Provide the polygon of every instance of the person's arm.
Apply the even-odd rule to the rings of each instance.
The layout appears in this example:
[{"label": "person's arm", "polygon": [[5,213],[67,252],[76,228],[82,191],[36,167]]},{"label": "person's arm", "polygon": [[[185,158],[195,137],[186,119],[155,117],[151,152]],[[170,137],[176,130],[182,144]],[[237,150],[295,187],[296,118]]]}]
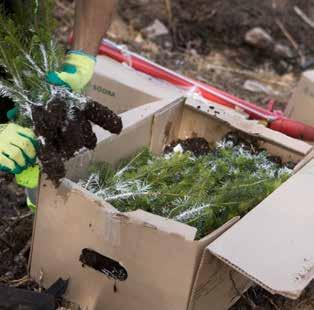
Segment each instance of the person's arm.
[{"label": "person's arm", "polygon": [[76,0],[75,22],[74,29],[74,39],[73,50],[81,50],[89,54],[96,56],[98,51],[99,45],[101,42],[101,40],[105,35],[111,23],[113,14],[115,9],[116,0]]},{"label": "person's arm", "polygon": [[47,81],[53,85],[64,86],[74,91],[79,92],[86,86],[91,79],[93,74],[95,65],[97,52],[102,38],[106,33],[111,23],[112,17],[115,7],[116,0],[76,0],[76,8],[74,32],[74,39],[73,50],[67,53],[63,68],[61,72],[49,72],[47,75]]}]

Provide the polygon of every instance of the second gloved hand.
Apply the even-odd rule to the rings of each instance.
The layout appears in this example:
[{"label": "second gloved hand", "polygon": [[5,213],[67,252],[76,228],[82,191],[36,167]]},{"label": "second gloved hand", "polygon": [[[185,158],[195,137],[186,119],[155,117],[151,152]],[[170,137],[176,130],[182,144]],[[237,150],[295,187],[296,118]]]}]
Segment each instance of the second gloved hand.
[{"label": "second gloved hand", "polygon": [[8,124],[0,125],[0,170],[8,173],[18,174],[25,170],[36,162],[36,151],[38,147],[38,143],[34,134],[33,131],[27,128],[24,128],[12,123]]},{"label": "second gloved hand", "polygon": [[82,90],[90,81],[93,75],[96,61],[95,57],[89,54],[85,53],[81,51],[71,51],[66,55],[64,64],[61,72],[49,72],[46,77],[47,81],[51,84],[58,86],[64,86],[68,88],[73,91],[78,92]]}]

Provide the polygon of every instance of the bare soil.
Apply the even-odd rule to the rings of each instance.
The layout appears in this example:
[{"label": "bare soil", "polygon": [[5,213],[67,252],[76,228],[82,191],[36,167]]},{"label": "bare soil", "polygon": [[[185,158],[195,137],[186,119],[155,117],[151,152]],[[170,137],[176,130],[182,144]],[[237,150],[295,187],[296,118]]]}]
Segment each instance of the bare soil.
[{"label": "bare soil", "polygon": [[262,1],[256,0],[235,0],[231,3],[227,0],[214,0],[210,1],[198,0],[193,1],[193,6],[189,0],[177,0],[169,1],[170,6],[166,5],[167,1],[154,0],[149,2],[145,0],[128,0],[120,2],[120,15],[136,29],[140,30],[151,24],[154,19],[158,19],[168,26],[172,35],[172,46],[176,49],[180,48],[187,49],[194,48],[201,54],[206,55],[215,49],[222,49],[226,47],[240,49],[238,55],[245,63],[258,64],[264,62],[266,58],[277,58],[273,55],[261,53],[245,44],[244,38],[247,31],[255,27],[261,27],[273,37],[276,42],[291,45],[289,41],[279,26],[278,21],[282,23],[286,29],[299,45],[303,53],[312,53],[314,47],[312,43],[312,31],[309,25],[302,21],[293,8],[297,6],[310,18],[314,18],[314,0],[266,0]]},{"label": "bare soil", "polygon": [[180,144],[184,152],[191,151],[196,157],[208,154],[210,150],[209,144],[206,139],[197,137],[193,137],[195,138],[190,138],[182,140],[182,139],[177,140],[171,143],[165,147],[164,152],[165,154],[173,152],[174,147]]},{"label": "bare soil", "polygon": [[1,174],[0,177],[0,258],[0,284],[7,284],[19,287],[34,287],[34,283],[27,277],[25,277],[27,273],[27,265],[32,231],[33,213],[27,208],[25,198],[24,192],[22,189],[15,185],[11,177],[7,175]]}]

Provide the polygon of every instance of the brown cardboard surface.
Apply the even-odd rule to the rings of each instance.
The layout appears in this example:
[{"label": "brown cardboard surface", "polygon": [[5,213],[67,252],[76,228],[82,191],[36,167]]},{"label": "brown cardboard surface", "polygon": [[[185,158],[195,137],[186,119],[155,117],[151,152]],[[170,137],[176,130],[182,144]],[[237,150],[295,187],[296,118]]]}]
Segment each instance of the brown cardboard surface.
[{"label": "brown cardboard surface", "polygon": [[[196,276],[190,300],[189,310],[197,309],[198,310],[208,310],[210,304],[210,309],[213,310],[227,309],[250,287],[252,283],[249,279],[243,276],[219,260],[208,251],[204,251]],[[238,217],[231,220],[227,223],[205,238],[207,243],[211,243],[232,226],[239,221],[240,217]]]},{"label": "brown cardboard surface", "polygon": [[[230,130],[238,130],[241,132],[259,139],[262,146],[269,150],[273,154],[278,155],[287,161],[290,160],[299,160],[311,150],[312,146],[303,141],[295,139],[276,131],[270,129],[261,124],[256,121],[248,120],[239,113],[236,113],[232,110],[226,108],[218,110],[214,105],[212,109],[208,108],[208,101],[195,100],[187,98],[186,105],[191,107],[193,109],[191,110],[186,109],[183,118],[180,134],[183,137],[187,136],[190,132],[194,130],[196,135],[204,137],[208,140],[214,142],[218,140]],[[198,111],[203,113],[203,117],[209,117],[218,120],[215,122],[200,122],[198,117],[196,117]],[[295,154],[291,155],[291,150]]]},{"label": "brown cardboard surface", "polygon": [[[55,189],[45,180],[42,184],[37,217],[39,217],[35,233],[32,260],[31,275],[38,281],[42,270],[44,277],[44,283],[47,287],[60,276],[64,278],[70,277],[70,284],[66,298],[73,300],[81,305],[82,309],[139,309],[139,304],[145,309],[163,309],[176,310],[186,309],[194,273],[197,263],[196,258],[199,251],[198,244],[185,239],[186,233],[180,236],[181,227],[174,233],[164,232],[158,227],[151,225],[147,225],[147,217],[144,222],[136,216],[128,215],[119,216],[114,209],[104,202],[97,201],[91,195],[76,189],[74,185],[68,182],[64,182],[59,189]],[[128,279],[123,282],[116,282],[117,292],[114,291],[115,282],[102,274],[88,267],[83,268],[78,259],[83,248],[90,248],[119,262],[128,270]],[[180,259],[173,259],[179,255]]]},{"label": "brown cardboard surface", "polygon": [[112,135],[98,126],[93,126],[96,130],[97,140],[97,147],[92,151],[88,152],[84,152],[69,161],[66,166],[67,170],[67,178],[74,180],[84,177],[88,172],[86,169],[90,162],[105,161],[114,165],[118,163],[122,159],[128,157],[142,147],[150,144],[151,138],[151,130],[154,113],[167,106],[175,105],[178,103],[183,102],[183,98],[174,97],[169,99],[157,101],[152,103],[140,106],[121,114],[123,125],[123,132],[118,136]]},{"label": "brown cardboard surface", "polygon": [[[247,289],[250,284],[249,277],[260,283],[260,274],[254,276],[255,268],[261,268],[257,264],[252,267],[251,274],[243,276],[212,255],[206,248],[212,244],[220,244],[221,239],[236,227],[244,225],[253,212],[236,223],[237,219],[233,220],[200,241],[193,241],[196,229],[139,210],[125,214],[118,213],[109,203],[102,201],[66,179],[57,190],[51,184],[43,179],[40,190],[31,262],[31,276],[38,280],[42,270],[44,286],[48,286],[59,277],[70,277],[70,284],[67,297],[71,300],[80,303],[83,309],[138,310],[142,309],[161,310],[187,310],[190,302],[189,310],[202,310],[213,305],[214,309],[225,309],[234,302],[241,292]],[[123,114],[124,129],[120,136],[108,134],[98,129],[98,144],[95,150],[81,153],[68,163],[68,177],[75,181],[86,175],[89,163],[100,160],[115,164],[121,159],[129,157],[142,146],[150,146],[154,152],[160,153],[164,145],[173,139],[190,137],[196,135],[203,136],[212,144],[233,128],[259,138],[265,146],[278,153],[282,152],[286,159],[299,159],[307,153],[311,147],[304,143],[273,132],[257,123],[248,121],[242,114],[223,109],[208,109],[205,102],[189,98],[186,103],[176,97],[171,100],[165,100],[140,106]],[[121,263],[128,270],[129,278],[125,281],[116,283],[117,290],[114,289],[114,282],[98,272],[87,267],[83,268],[78,259],[82,248],[90,248]],[[261,240],[254,245],[247,241],[255,238],[256,229],[261,231],[257,235],[265,233],[269,223],[273,235],[278,229],[273,221],[268,221],[264,218],[253,217],[249,233],[246,238],[240,234],[243,248],[236,248],[239,242],[218,247],[232,256],[230,249],[248,254],[256,251],[257,246],[263,248]],[[280,194],[275,204],[284,214],[286,201]],[[282,225],[292,225],[292,209],[290,205],[290,215],[283,224],[278,214],[274,214]],[[271,208],[264,202],[255,209],[263,209],[264,215]],[[288,198],[290,204],[296,203],[291,194]],[[293,261],[293,257],[289,261],[284,268],[288,268]],[[283,235],[277,234],[275,240],[281,240]],[[273,254],[269,251],[268,256],[274,258]],[[299,214],[299,223],[303,217]],[[298,229],[303,227],[300,223]]]},{"label": "brown cardboard surface", "polygon": [[202,258],[197,277],[197,281],[193,289],[193,293],[189,310],[218,310],[227,309],[235,303],[247,289],[251,287],[253,282],[230,267],[217,258],[208,251],[205,251]]},{"label": "brown cardboard surface", "polygon": [[[110,205],[98,200],[92,195],[81,190],[71,182],[65,180],[57,190],[48,182],[42,183],[40,191],[34,236],[32,255],[31,274],[38,280],[42,270],[44,274],[44,285],[48,286],[59,276],[71,278],[67,298],[89,309],[138,309],[139,304],[146,308],[160,310],[160,304],[165,309],[186,309],[195,274],[204,246],[194,242],[195,228],[160,217],[140,210],[121,215]],[[114,163],[120,158],[128,157],[143,145],[149,146],[154,112],[168,105],[181,105],[180,101],[162,101],[154,104],[142,106],[135,110],[129,111],[122,116],[126,124],[121,135],[99,135],[99,143],[94,151],[81,154],[69,166],[69,175],[77,179],[85,173],[89,161],[102,159]],[[118,261],[126,267],[129,273],[128,281],[116,283],[118,292],[114,292],[114,282],[93,270],[82,268],[78,258],[83,247],[90,248]],[[180,288],[176,288],[177,280],[182,281]],[[182,257],[179,261],[175,257],[179,252]],[[163,238],[169,240],[164,243]]]},{"label": "brown cardboard surface", "polygon": [[308,151],[308,154],[300,161],[298,163],[294,168],[294,173],[298,172],[301,169],[308,163],[313,159],[314,159],[314,152],[313,147],[309,153]]},{"label": "brown cardboard surface", "polygon": [[314,200],[313,191],[314,161],[312,160],[281,186],[235,225],[231,228],[218,239],[208,246],[209,251],[243,274],[270,291],[294,299],[298,298],[304,289],[313,278],[314,274],[314,251],[311,245],[314,231]]},{"label": "brown cardboard surface", "polygon": [[[312,147],[310,144],[290,137],[278,132],[272,130],[262,125],[255,121],[248,120],[240,114],[226,108],[224,109],[216,110],[214,104],[212,109],[208,108],[208,102],[199,100],[187,99],[186,106],[191,108],[185,108],[182,117],[181,126],[179,132],[179,137],[183,139],[192,136],[198,136],[205,137],[210,143],[214,143],[220,139],[229,132],[237,130],[249,136],[257,138],[260,144],[260,146],[268,150],[271,154],[279,156],[285,161],[298,161],[311,151]],[[208,119],[211,121],[206,121]]]},{"label": "brown cardboard surface", "polygon": [[164,146],[173,141],[177,139],[180,125],[183,112],[184,108],[183,109],[184,101],[179,101],[176,103],[166,107],[155,113],[153,122],[151,144],[150,148],[154,154],[160,154],[163,150]]},{"label": "brown cardboard surface", "polygon": [[301,78],[289,102],[285,111],[285,115],[295,120],[300,121],[306,124],[314,126],[314,70],[310,70],[303,73]]},{"label": "brown cardboard surface", "polygon": [[158,229],[162,231],[166,232],[170,234],[178,234],[183,237],[187,240],[192,241],[194,240],[196,235],[197,229],[193,227],[171,220],[149,213],[139,209],[135,211],[131,212],[123,213],[133,219],[141,221],[145,225],[153,229]]},{"label": "brown cardboard surface", "polygon": [[90,85],[87,91],[87,95],[91,97],[95,100],[105,105],[117,113],[121,113],[144,104],[175,96],[183,95],[183,91],[178,89],[173,86],[139,72],[126,65],[123,65],[105,56],[98,56],[94,75]]}]

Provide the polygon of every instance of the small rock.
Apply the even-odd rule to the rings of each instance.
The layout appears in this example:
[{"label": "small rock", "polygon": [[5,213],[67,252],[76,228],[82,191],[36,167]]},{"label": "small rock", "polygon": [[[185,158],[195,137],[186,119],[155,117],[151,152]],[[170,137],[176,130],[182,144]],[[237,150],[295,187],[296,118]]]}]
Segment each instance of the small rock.
[{"label": "small rock", "polygon": [[9,271],[5,273],[5,277],[9,279],[13,279],[14,276],[13,272]]},{"label": "small rock", "polygon": [[139,44],[143,43],[144,41],[144,40],[141,34],[140,33],[135,37],[134,41]]},{"label": "small rock", "polygon": [[150,39],[152,39],[156,37],[169,34],[169,30],[168,29],[160,20],[156,19],[155,19],[153,23],[149,26],[143,29],[142,32]]},{"label": "small rock", "polygon": [[25,257],[24,257],[21,255],[17,255],[16,257],[15,255],[14,262],[17,264],[21,264],[25,263],[26,260]]},{"label": "small rock", "polygon": [[196,49],[193,48],[188,51],[190,52],[192,56],[199,56],[199,55]]},{"label": "small rock", "polygon": [[274,53],[280,57],[285,58],[293,58],[294,56],[294,55],[290,47],[289,47],[285,45],[276,43],[274,47]]},{"label": "small rock", "polygon": [[274,43],[274,41],[272,37],[263,29],[259,27],[257,27],[248,31],[245,35],[245,42],[255,47],[262,49],[267,49],[272,47]]},{"label": "small rock", "polygon": [[170,41],[165,41],[164,44],[165,48],[170,49],[174,46],[173,45]]},{"label": "small rock", "polygon": [[245,89],[252,92],[259,93],[264,93],[273,96],[278,96],[279,94],[279,93],[273,90],[270,86],[263,84],[260,82],[252,80],[246,80],[243,86],[244,90]]}]

